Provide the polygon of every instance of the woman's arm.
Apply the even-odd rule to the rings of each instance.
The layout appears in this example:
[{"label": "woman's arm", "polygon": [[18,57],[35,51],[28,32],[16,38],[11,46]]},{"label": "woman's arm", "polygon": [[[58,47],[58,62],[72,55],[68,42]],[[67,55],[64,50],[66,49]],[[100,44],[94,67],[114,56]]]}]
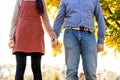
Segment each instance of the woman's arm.
[{"label": "woman's arm", "polygon": [[21,1],[22,0],[17,0],[15,6],[13,16],[11,23],[10,33],[9,37],[10,35],[10,40],[13,40],[14,38],[14,34],[17,23],[18,18],[19,14],[20,7]]},{"label": "woman's arm", "polygon": [[42,14],[41,18],[43,25],[45,28],[51,39],[52,40],[56,38],[56,36],[49,22],[48,14],[47,13],[45,0],[43,0],[44,9],[44,13]]},{"label": "woman's arm", "polygon": [[10,35],[10,40],[8,44],[9,48],[13,48],[14,46],[14,34],[17,23],[18,18],[19,14],[19,7],[21,3],[21,0],[17,0],[15,6],[14,12],[11,24],[10,34],[9,37]]}]

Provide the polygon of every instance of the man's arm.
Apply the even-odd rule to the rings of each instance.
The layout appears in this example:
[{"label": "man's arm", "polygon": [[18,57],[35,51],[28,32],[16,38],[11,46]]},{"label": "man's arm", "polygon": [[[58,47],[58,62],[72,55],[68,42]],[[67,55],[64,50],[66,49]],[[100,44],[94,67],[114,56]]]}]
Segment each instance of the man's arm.
[{"label": "man's arm", "polygon": [[104,42],[105,34],[105,30],[106,26],[104,18],[101,7],[98,0],[96,0],[95,14],[97,22],[98,22],[98,52],[105,50],[104,49]]},{"label": "man's arm", "polygon": [[65,7],[64,0],[61,0],[59,7],[59,10],[56,18],[54,23],[53,28],[57,36],[58,37],[60,33],[61,29],[62,26],[64,21],[65,15]]}]

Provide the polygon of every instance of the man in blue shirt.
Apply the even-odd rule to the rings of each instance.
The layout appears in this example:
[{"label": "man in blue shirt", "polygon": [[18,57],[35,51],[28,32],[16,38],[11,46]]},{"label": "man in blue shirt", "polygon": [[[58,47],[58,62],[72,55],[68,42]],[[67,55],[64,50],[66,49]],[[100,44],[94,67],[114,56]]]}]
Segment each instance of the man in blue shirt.
[{"label": "man in blue shirt", "polygon": [[[96,80],[96,76],[97,60],[97,52],[103,51],[104,47],[105,26],[105,23],[101,8],[98,0],[61,0],[59,7],[59,11],[54,23],[54,25],[53,27],[55,32],[58,38],[63,24],[64,23],[65,32],[64,33],[64,39],[65,55],[65,59],[67,67],[66,76],[66,80],[78,80],[78,71],[80,59],[80,55],[81,55],[83,66],[83,68],[86,80]],[[94,34],[94,17],[95,15],[98,25],[98,38],[97,43]]]}]

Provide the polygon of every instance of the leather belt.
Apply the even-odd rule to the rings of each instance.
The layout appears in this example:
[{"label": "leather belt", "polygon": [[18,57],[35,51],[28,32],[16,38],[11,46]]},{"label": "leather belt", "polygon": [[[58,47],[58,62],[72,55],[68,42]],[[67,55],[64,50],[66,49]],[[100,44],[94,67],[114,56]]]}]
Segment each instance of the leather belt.
[{"label": "leather belt", "polygon": [[94,31],[90,29],[82,26],[83,27],[80,26],[78,27],[66,27],[66,29],[78,30],[91,33]]}]

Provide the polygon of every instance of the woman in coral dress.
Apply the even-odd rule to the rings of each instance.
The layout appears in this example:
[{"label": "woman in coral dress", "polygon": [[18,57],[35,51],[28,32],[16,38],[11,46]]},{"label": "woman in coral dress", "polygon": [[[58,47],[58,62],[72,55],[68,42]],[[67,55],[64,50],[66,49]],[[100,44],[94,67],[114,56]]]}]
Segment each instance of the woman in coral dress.
[{"label": "woman in coral dress", "polygon": [[12,24],[10,34],[10,38],[9,47],[12,48],[13,54],[15,54],[16,58],[16,64],[17,62],[16,69],[15,80],[24,80],[24,74],[26,66],[26,58],[28,55],[31,56],[31,66],[34,77],[34,80],[42,80],[41,67],[41,57],[44,53],[45,55],[44,42],[44,33],[43,26],[44,26],[52,41],[52,46],[54,47],[56,46],[58,41],[55,34],[54,33],[50,25],[48,17],[46,10],[45,4],[45,0],[17,0],[13,17],[12,22]]}]

